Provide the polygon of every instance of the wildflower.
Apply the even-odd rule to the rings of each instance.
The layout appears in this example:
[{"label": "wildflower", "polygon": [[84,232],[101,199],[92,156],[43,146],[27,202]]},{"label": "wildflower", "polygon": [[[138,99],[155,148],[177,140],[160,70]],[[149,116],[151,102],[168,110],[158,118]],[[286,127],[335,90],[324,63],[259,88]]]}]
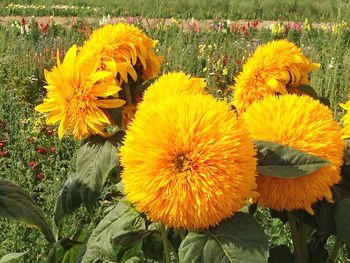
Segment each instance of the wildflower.
[{"label": "wildflower", "polygon": [[297,87],[303,84],[309,84],[308,76],[308,72],[317,69],[320,65],[316,63],[312,63],[309,59],[304,56],[300,49],[294,44],[286,40],[279,40],[270,42],[263,46],[259,46],[243,67],[243,71],[235,78],[236,84],[231,88],[235,89],[233,102],[239,114],[245,111],[248,106],[255,101],[259,100],[268,95],[281,94],[283,95],[288,93],[287,87]]},{"label": "wildflower", "polygon": [[43,147],[39,147],[38,149],[37,147],[37,152],[41,154],[46,154],[47,153],[47,149]]},{"label": "wildflower", "polygon": [[37,170],[38,166],[37,162],[33,161],[32,160],[29,164],[29,166],[33,168],[33,170]]},{"label": "wildflower", "polygon": [[[101,56],[100,68],[112,72],[114,76],[116,76],[119,83],[128,82],[128,75],[130,75],[135,82],[138,75],[137,69],[141,69],[142,78],[145,80],[158,74],[160,69],[160,64],[163,60],[163,57],[156,56],[151,50],[154,48],[157,42],[149,38],[139,29],[133,25],[119,23],[112,25],[105,25],[101,28],[94,31],[81,49],[81,54],[84,55],[88,54],[92,56]],[[147,71],[147,75],[142,73]]]},{"label": "wildflower", "polygon": [[5,143],[4,142],[0,142],[0,148],[4,148],[5,147]]},{"label": "wildflower", "polygon": [[302,29],[306,31],[311,31],[311,25],[309,23],[308,18],[306,18],[302,26]]},{"label": "wildflower", "polygon": [[122,175],[127,199],[131,201],[137,209],[145,213],[150,220],[154,222],[160,221],[165,225],[176,228],[197,229],[213,226],[223,219],[229,217],[244,205],[244,200],[254,194],[256,161],[254,157],[256,153],[252,144],[248,139],[249,135],[242,120],[238,119],[227,103],[222,101],[218,101],[211,96],[198,94],[194,95],[179,94],[162,99],[155,103],[151,101],[144,101],[145,105],[136,112],[133,122],[129,125],[120,155],[122,165],[124,169]]},{"label": "wildflower", "polygon": [[314,155],[328,160],[330,164],[321,168],[315,172],[296,178],[278,178],[261,174],[257,178],[257,191],[260,195],[255,200],[259,205],[269,207],[276,210],[285,210],[289,211],[297,209],[304,209],[313,214],[311,206],[314,203],[324,198],[330,202],[332,201],[332,194],[329,187],[335,184],[341,179],[340,174],[340,167],[342,163],[344,143],[340,137],[340,129],[336,121],[334,121],[332,113],[327,106],[322,105],[319,101],[315,100],[308,96],[286,95],[284,96],[269,96],[260,101],[253,103],[242,116],[248,126],[253,139],[265,140],[275,142],[297,149],[302,152]]},{"label": "wildflower", "polygon": [[48,135],[52,135],[53,133],[53,131],[51,130],[47,130],[46,133]]},{"label": "wildflower", "polygon": [[36,140],[32,137],[30,137],[26,140],[29,142],[32,142]]},{"label": "wildflower", "polygon": [[3,149],[5,150],[2,150],[1,155],[3,157],[9,157],[10,155],[10,154],[7,150]]},{"label": "wildflower", "polygon": [[56,153],[56,149],[54,147],[50,147],[50,151],[53,155],[54,154]]},{"label": "wildflower", "polygon": [[41,126],[40,131],[46,131],[46,127],[42,127]]},{"label": "wildflower", "polygon": [[[47,96],[43,103],[37,106],[36,110],[40,112],[51,112],[47,117],[46,124],[53,124],[59,121],[58,133],[60,140],[65,133],[72,133],[78,139],[85,138],[92,134],[106,135],[105,130],[106,125],[111,124],[104,111],[110,108],[117,108],[121,106],[126,102],[117,98],[117,93],[121,88],[116,85],[112,77],[112,73],[107,71],[99,71],[98,68],[101,60],[99,56],[76,56],[77,46],[72,46],[65,56],[63,63],[57,57],[57,65],[51,72],[45,71],[45,76],[48,83],[46,87],[48,91]],[[115,98],[103,99],[111,96]]]},{"label": "wildflower", "polygon": [[41,173],[38,173],[37,175],[37,179],[40,181],[44,179],[45,177],[46,176]]}]

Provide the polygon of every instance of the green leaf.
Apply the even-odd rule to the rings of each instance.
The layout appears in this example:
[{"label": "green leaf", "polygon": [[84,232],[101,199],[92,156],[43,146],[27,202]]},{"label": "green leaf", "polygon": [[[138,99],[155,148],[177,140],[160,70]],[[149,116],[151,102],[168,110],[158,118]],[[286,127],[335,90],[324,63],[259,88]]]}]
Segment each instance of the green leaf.
[{"label": "green leaf", "polygon": [[84,142],[78,151],[77,156],[77,171],[69,177],[62,189],[58,198],[54,214],[54,220],[56,225],[59,226],[64,217],[74,212],[82,203],[89,209],[91,209],[102,190],[108,175],[119,166],[119,159],[118,152],[121,141],[124,135],[124,131],[120,131],[111,137],[106,139],[99,136],[92,136]]},{"label": "green leaf", "polygon": [[[109,213],[104,217],[93,231],[87,243],[85,253],[82,257],[81,263],[95,262],[98,259],[108,259],[112,261],[115,260],[116,254],[113,247],[113,242],[120,240],[127,242],[127,233],[139,230],[145,230],[146,228],[144,218],[140,216],[139,212],[134,209],[130,206],[120,201],[116,206],[112,207]],[[134,242],[131,237],[132,242]]]},{"label": "green leaf", "polygon": [[335,210],[335,217],[334,215],[336,225],[337,233],[338,236],[348,245],[350,245],[350,230],[349,226],[350,218],[350,198],[346,198],[338,202],[338,203]]},{"label": "green leaf", "polygon": [[0,216],[22,222],[41,231],[47,240],[51,243],[55,242],[55,239],[51,229],[40,209],[35,203],[33,199],[22,188],[11,182],[2,180],[4,181],[0,181]]},{"label": "green leaf", "polygon": [[81,242],[71,240],[67,238],[65,238],[55,243],[53,247],[50,249],[48,257],[48,263],[74,263],[83,245]]},{"label": "green leaf", "polygon": [[316,171],[322,167],[330,164],[329,161],[314,155],[308,154],[287,146],[277,143],[268,141],[260,140],[253,140],[255,145],[258,150],[257,156],[258,160],[257,170],[259,174],[262,174],[282,178],[294,178],[309,174]]},{"label": "green leaf", "polygon": [[244,263],[251,262],[258,263],[267,262],[268,254],[268,240],[262,228],[251,215],[244,213],[238,212],[232,218],[222,221],[216,228],[209,228],[208,231],[197,233],[199,232],[189,232],[185,239],[182,242],[179,249],[179,257],[180,263],[213,263]]},{"label": "green leaf", "polygon": [[314,216],[310,214],[303,209],[300,209],[292,211],[293,215],[305,223],[316,229],[320,230],[324,233],[331,235],[335,234],[336,230],[334,218],[336,203],[330,203],[325,200],[321,200],[313,204],[312,208],[314,212]]},{"label": "green leaf", "polygon": [[317,93],[311,86],[307,85],[301,85],[299,86],[294,88],[308,95],[313,98],[318,99],[318,97]]},{"label": "green leaf", "polygon": [[290,250],[287,246],[283,245],[282,245],[271,248],[270,251],[269,256],[268,263],[281,263],[281,259],[283,259],[283,263],[294,263],[294,257]]},{"label": "green leaf", "polygon": [[320,231],[317,231],[312,234],[310,239],[309,240],[308,245],[309,263],[314,263],[325,262],[329,256],[327,249],[325,249],[329,235],[324,233]]},{"label": "green leaf", "polygon": [[115,238],[114,236],[113,243],[114,243],[127,247],[132,247],[138,244],[139,242],[155,232],[157,231],[153,230],[147,230],[143,229],[135,230],[129,230],[125,229],[124,231],[119,233]]},{"label": "green leaf", "polygon": [[13,262],[13,261],[18,259],[28,252],[27,250],[26,252],[18,253],[13,253],[7,254],[0,259],[0,263],[6,263]]}]

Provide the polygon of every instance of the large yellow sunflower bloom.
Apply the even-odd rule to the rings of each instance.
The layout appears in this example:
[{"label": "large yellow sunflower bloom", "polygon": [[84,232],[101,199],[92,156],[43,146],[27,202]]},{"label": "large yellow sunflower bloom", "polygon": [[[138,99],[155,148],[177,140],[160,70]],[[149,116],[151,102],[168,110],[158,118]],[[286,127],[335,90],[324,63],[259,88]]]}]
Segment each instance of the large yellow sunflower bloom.
[{"label": "large yellow sunflower bloom", "polygon": [[183,72],[172,72],[163,75],[156,80],[153,84],[148,87],[143,96],[143,101],[147,101],[147,103],[150,101],[156,102],[160,99],[181,94],[205,94],[205,90],[206,84],[203,78],[194,78],[190,75]]},{"label": "large yellow sunflower bloom", "polygon": [[245,111],[247,107],[255,101],[259,100],[268,95],[273,95],[277,93],[284,95],[288,93],[288,87],[296,87],[305,84],[309,84],[308,76],[308,72],[316,69],[321,65],[316,63],[312,63],[309,59],[304,56],[301,50],[294,44],[286,40],[278,40],[267,43],[263,46],[259,46],[243,67],[243,71],[235,79],[236,83],[232,88],[235,90],[233,104],[236,107],[239,114]]},{"label": "large yellow sunflower bloom", "polygon": [[137,209],[145,213],[150,220],[154,222],[160,221],[165,225],[176,228],[193,229],[205,228],[215,225],[223,219],[229,217],[244,205],[244,200],[254,194],[256,161],[254,157],[256,151],[249,139],[249,135],[242,120],[238,120],[235,114],[225,102],[220,102],[207,95],[186,95],[183,94],[162,99],[157,103],[151,102],[138,110],[133,121],[127,131],[124,143],[121,149],[121,163],[124,168],[122,176],[127,199],[131,201]]},{"label": "large yellow sunflower bloom", "polygon": [[[155,53],[151,51],[157,42],[148,37],[139,29],[133,25],[127,24],[120,23],[112,25],[108,24],[99,29],[95,30],[90,37],[84,44],[80,51],[82,55],[90,54],[93,56],[101,56],[101,69],[112,71],[121,85],[124,82],[128,82],[128,74],[132,77],[135,82],[138,77],[138,74],[141,74],[143,79],[145,80],[158,74],[160,69],[160,65],[163,60],[163,57],[155,55]],[[139,68],[142,72],[137,72]]]},{"label": "large yellow sunflower bloom", "polygon": [[285,210],[289,211],[297,209],[305,209],[310,213],[314,213],[310,205],[324,198],[329,201],[332,201],[332,195],[329,187],[335,184],[341,179],[340,174],[340,167],[342,163],[344,143],[341,139],[339,126],[333,119],[332,112],[318,101],[308,96],[286,95],[281,97],[273,96],[269,96],[260,101],[253,103],[242,116],[248,126],[253,139],[265,140],[279,143],[328,160],[330,164],[310,174],[296,178],[278,178],[266,175],[258,175],[257,181],[259,196],[256,200],[262,206],[266,206],[278,210]]},{"label": "large yellow sunflower bloom", "polygon": [[68,51],[62,64],[61,64],[58,56],[57,61],[57,67],[54,67],[51,72],[45,70],[45,77],[48,84],[45,88],[47,89],[47,96],[42,104],[38,105],[35,109],[40,112],[51,112],[47,117],[47,124],[52,124],[59,122],[58,133],[60,140],[65,132],[74,134],[77,139],[85,138],[92,134],[97,134],[104,135],[105,126],[111,123],[104,112],[104,109],[121,107],[125,102],[122,100],[113,98],[103,99],[110,96],[117,97],[117,93],[121,88],[117,86],[111,77],[112,73],[107,71],[99,71],[100,57],[76,56],[77,48],[74,44]]}]

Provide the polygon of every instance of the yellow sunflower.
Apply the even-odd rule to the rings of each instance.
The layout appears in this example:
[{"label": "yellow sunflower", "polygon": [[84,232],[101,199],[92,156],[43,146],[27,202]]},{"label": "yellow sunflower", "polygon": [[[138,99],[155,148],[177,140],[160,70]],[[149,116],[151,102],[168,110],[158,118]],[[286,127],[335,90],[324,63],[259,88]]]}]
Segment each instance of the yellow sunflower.
[{"label": "yellow sunflower", "polygon": [[329,187],[335,184],[341,179],[340,174],[340,167],[342,163],[344,143],[341,139],[339,126],[333,119],[332,112],[318,101],[308,96],[287,95],[279,97],[273,96],[265,97],[262,101],[254,102],[242,115],[251,133],[253,139],[265,140],[279,143],[328,160],[331,164],[327,165],[312,173],[296,178],[278,178],[260,174],[257,178],[257,191],[261,195],[255,200],[262,206],[266,206],[276,210],[285,210],[289,211],[297,209],[306,209],[309,213],[313,213],[311,206],[314,203],[324,198],[331,202],[333,198]]},{"label": "yellow sunflower", "polygon": [[143,101],[151,101],[156,102],[160,99],[181,94],[205,94],[205,90],[206,84],[203,78],[194,78],[190,75],[183,72],[172,72],[163,75],[156,80],[153,84],[149,86],[145,92],[144,91]]},{"label": "yellow sunflower", "polygon": [[243,71],[235,78],[236,84],[232,87],[234,90],[234,96],[233,105],[236,107],[239,114],[245,111],[247,107],[255,101],[259,100],[268,95],[273,95],[277,93],[284,95],[288,93],[288,87],[296,87],[305,84],[309,84],[308,76],[308,72],[319,68],[320,64],[314,63],[304,56],[301,50],[294,44],[286,40],[278,40],[267,43],[263,46],[259,46],[243,67]]},{"label": "yellow sunflower", "polygon": [[181,94],[165,98],[156,103],[152,101],[137,111],[133,121],[128,128],[124,143],[121,149],[121,163],[124,168],[122,175],[127,199],[133,203],[137,209],[145,213],[149,219],[154,222],[160,221],[165,225],[176,228],[193,229],[205,228],[216,225],[219,221],[232,215],[245,204],[244,200],[256,193],[252,191],[256,186],[255,181],[256,160],[254,156],[256,151],[249,139],[249,135],[243,121],[238,119],[227,103],[218,101],[207,95],[190,95]]},{"label": "yellow sunflower", "polygon": [[82,55],[88,54],[101,57],[101,69],[113,72],[120,84],[124,82],[128,82],[128,75],[130,75],[135,82],[139,73],[142,77],[145,80],[158,74],[160,69],[160,65],[163,60],[163,57],[155,55],[155,53],[151,51],[157,42],[148,37],[139,29],[133,25],[127,24],[120,23],[112,25],[108,24],[99,29],[95,30],[90,37],[84,44],[80,51]]},{"label": "yellow sunflower", "polygon": [[[77,48],[75,45],[70,48],[65,57],[63,63],[60,63],[59,57],[57,57],[57,67],[54,67],[51,72],[45,70],[45,77],[48,84],[45,88],[47,89],[47,96],[42,104],[38,105],[35,109],[40,112],[50,112],[46,119],[47,124],[52,124],[59,122],[58,133],[60,140],[65,133],[72,133],[78,139],[85,138],[92,134],[96,134],[105,135],[104,130],[106,126],[110,121],[107,117],[104,111],[109,108],[115,108],[120,107],[124,104],[124,100],[116,99],[118,91],[122,88],[118,87],[111,77],[112,73],[107,71],[99,71],[100,58],[96,56],[95,57],[87,56],[76,56]],[[116,97],[106,99],[109,96]]]}]

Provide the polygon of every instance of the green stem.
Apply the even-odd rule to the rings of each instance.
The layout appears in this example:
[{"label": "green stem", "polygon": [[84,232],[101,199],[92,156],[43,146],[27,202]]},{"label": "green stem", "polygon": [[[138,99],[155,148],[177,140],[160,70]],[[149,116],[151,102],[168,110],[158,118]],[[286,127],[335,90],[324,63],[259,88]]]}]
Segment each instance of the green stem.
[{"label": "green stem", "polygon": [[307,225],[302,222],[300,222],[299,231],[299,239],[300,243],[299,244],[301,252],[301,258],[303,263],[307,263],[308,261],[308,256],[307,243],[307,239],[308,229]]},{"label": "green stem", "polygon": [[160,223],[159,222],[160,230],[161,234],[164,248],[164,251],[166,259],[166,263],[171,263],[171,260],[169,247],[169,243],[166,232],[165,227]]},{"label": "green stem", "polygon": [[131,105],[133,104],[132,99],[131,93],[130,89],[129,84],[125,83],[124,88],[124,90],[126,98],[127,105]]},{"label": "green stem", "polygon": [[338,253],[343,244],[343,242],[337,235],[336,240],[330,255],[329,258],[331,262],[335,262],[336,259],[338,255]]},{"label": "green stem", "polygon": [[186,236],[186,233],[184,229],[183,228],[179,228],[178,231],[179,234],[181,238],[181,240],[184,240]]},{"label": "green stem", "polygon": [[287,212],[288,218],[288,220],[290,224],[292,239],[294,248],[295,262],[296,263],[302,263],[302,258],[301,249],[300,245],[297,225],[295,217],[289,212]]}]

